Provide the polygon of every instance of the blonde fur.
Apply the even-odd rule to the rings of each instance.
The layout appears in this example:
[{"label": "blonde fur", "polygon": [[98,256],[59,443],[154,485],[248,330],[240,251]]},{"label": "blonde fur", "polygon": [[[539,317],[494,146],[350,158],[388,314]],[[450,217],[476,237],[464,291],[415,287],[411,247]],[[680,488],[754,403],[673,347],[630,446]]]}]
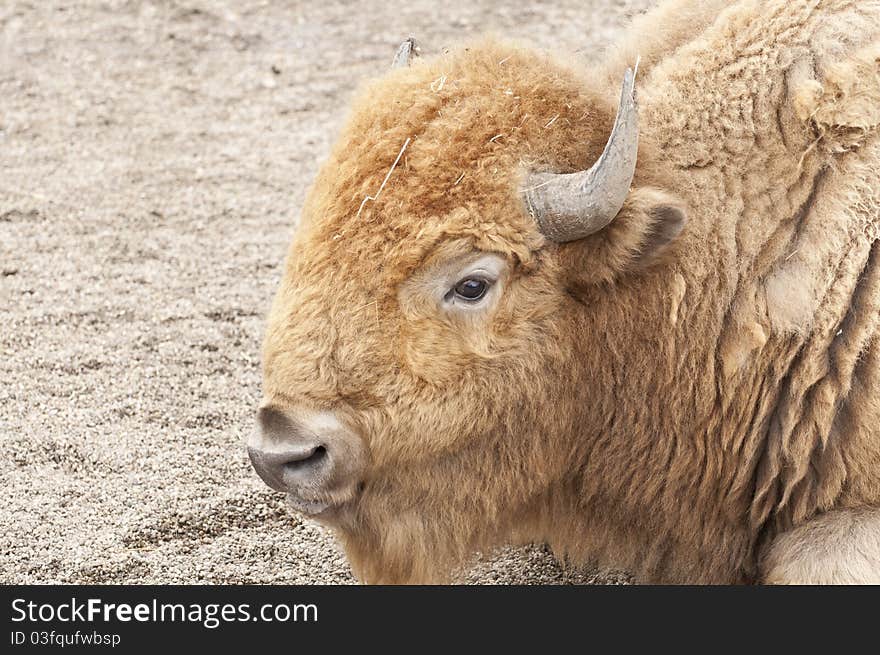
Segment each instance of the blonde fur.
[{"label": "blonde fur", "polygon": [[[823,531],[804,528],[813,518],[855,507],[880,507],[880,119],[880,3],[873,0],[743,0],[729,4],[671,1],[637,24],[608,64],[588,71],[517,45],[486,40],[390,73],[365,88],[309,195],[271,314],[264,349],[264,394],[275,404],[333,410],[363,437],[372,458],[361,493],[333,523],[357,574],[368,582],[437,582],[476,551],[511,542],[548,541],[560,556],[629,567],[640,580],[659,582],[749,582],[759,580],[761,555],[769,547],[770,571],[790,571],[779,536],[793,529],[791,540],[807,544]],[[633,192],[609,228],[585,240],[559,246],[545,242],[522,205],[521,183],[527,170],[573,171],[590,166],[602,150],[614,116],[619,69],[641,42],[641,144]],[[499,253],[509,265],[503,291],[490,309],[463,322],[424,299],[407,281],[457,257],[480,251]],[[376,192],[408,138],[410,142],[379,196]]]},{"label": "blonde fur", "polygon": [[774,540],[762,562],[763,582],[770,584],[880,584],[880,509],[859,508],[859,509],[832,511],[779,536]]}]

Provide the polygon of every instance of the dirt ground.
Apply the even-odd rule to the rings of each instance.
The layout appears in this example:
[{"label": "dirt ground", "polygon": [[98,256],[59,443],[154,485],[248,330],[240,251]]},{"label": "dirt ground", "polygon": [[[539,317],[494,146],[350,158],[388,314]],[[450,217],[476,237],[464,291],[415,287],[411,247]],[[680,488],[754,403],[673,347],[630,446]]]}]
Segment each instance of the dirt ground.
[{"label": "dirt ground", "polygon": [[[569,0],[507,2],[452,0],[280,2],[184,0],[77,2],[0,0],[0,477],[0,583],[351,583],[347,562],[325,530],[287,511],[282,495],[268,490],[251,470],[242,446],[260,396],[259,349],[264,318],[305,191],[344,117],[347,102],[361,79],[384,72],[399,41],[413,34],[427,54],[485,31],[527,39],[540,46],[595,57],[630,15],[651,1]],[[625,581],[624,574],[561,568],[542,547],[496,553],[462,575],[462,581],[488,583],[584,583]]]}]

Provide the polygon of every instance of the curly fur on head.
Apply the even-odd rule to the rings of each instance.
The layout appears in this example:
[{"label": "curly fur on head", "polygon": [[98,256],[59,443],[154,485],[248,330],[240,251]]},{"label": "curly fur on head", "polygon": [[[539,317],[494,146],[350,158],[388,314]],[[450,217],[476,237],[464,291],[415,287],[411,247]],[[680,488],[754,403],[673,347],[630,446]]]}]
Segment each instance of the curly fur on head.
[{"label": "curly fur on head", "polygon": [[[560,555],[625,566],[649,581],[736,582],[756,580],[761,547],[778,534],[832,508],[880,505],[880,245],[880,158],[877,2],[784,0],[698,3],[675,0],[639,22],[606,66],[585,70],[519,45],[487,40],[394,71],[367,86],[311,190],[269,320],[264,352],[265,395],[275,402],[333,410],[362,437],[372,457],[360,495],[334,522],[357,574],[369,582],[441,581],[473,552],[509,542],[548,541]],[[542,237],[522,204],[521,183],[528,170],[574,171],[590,167],[605,144],[614,116],[621,63],[639,42],[642,136],[633,190],[610,227],[579,242],[554,246]],[[493,253],[502,263],[498,294],[479,312],[443,312],[430,296],[438,272],[480,253]],[[665,38],[637,38],[652,29]]]}]

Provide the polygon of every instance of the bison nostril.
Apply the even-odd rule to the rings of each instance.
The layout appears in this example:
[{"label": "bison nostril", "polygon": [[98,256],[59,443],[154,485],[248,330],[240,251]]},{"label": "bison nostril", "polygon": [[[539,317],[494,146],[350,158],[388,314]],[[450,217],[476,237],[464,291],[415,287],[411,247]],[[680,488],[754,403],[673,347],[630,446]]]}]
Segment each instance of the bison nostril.
[{"label": "bison nostril", "polygon": [[304,453],[302,457],[298,457],[290,460],[284,464],[284,468],[288,471],[293,472],[300,471],[306,468],[317,468],[327,457],[327,450],[325,446],[320,445],[313,448],[310,452]]},{"label": "bison nostril", "polygon": [[295,486],[303,484],[316,484],[325,479],[332,467],[331,457],[327,446],[322,444],[298,449],[279,452],[265,451],[249,448],[248,452],[255,470],[262,479],[271,487],[280,491],[288,491]]}]

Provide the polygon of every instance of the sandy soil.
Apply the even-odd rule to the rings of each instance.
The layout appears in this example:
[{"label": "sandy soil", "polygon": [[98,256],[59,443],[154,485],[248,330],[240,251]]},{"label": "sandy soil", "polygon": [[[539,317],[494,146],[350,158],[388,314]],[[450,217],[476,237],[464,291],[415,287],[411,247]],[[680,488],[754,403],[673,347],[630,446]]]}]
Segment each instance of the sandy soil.
[{"label": "sandy soil", "polygon": [[[650,1],[566,0],[512,3],[466,0],[276,2],[184,0],[77,2],[6,0],[0,3],[0,273],[0,582],[163,583],[352,583],[344,557],[323,529],[288,512],[280,495],[266,489],[249,467],[241,442],[251,427],[260,385],[258,353],[263,321],[305,190],[342,120],[347,102],[361,78],[383,73],[401,38],[414,34],[428,53],[485,31],[526,38],[539,45],[594,56],[629,16]],[[623,574],[563,569],[541,548],[496,553],[461,578],[471,582],[558,583],[621,582]]]}]

